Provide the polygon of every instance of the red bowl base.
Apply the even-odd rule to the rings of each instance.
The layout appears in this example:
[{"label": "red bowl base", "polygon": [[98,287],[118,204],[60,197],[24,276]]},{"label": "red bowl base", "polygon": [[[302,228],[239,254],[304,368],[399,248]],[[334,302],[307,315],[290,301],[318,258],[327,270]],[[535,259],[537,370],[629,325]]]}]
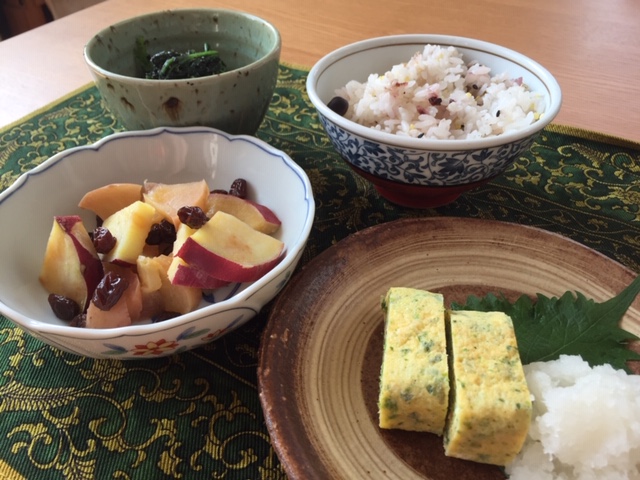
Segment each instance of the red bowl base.
[{"label": "red bowl base", "polygon": [[491,181],[494,177],[467,184],[448,186],[429,186],[405,184],[377,177],[354,166],[349,164],[353,171],[373,184],[375,188],[382,197],[393,203],[404,207],[417,208],[433,208],[443,206],[453,202],[463,193],[479,187]]}]

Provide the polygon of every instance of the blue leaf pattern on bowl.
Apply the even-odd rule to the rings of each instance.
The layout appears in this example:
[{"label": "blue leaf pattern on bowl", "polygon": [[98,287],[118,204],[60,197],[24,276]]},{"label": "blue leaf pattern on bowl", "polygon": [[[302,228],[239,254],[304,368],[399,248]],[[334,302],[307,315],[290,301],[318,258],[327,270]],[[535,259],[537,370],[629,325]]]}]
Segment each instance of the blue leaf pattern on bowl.
[{"label": "blue leaf pattern on bowl", "polygon": [[505,170],[525,151],[531,146],[537,134],[505,144],[479,150],[470,150],[439,152],[435,151],[425,151],[384,145],[361,137],[338,126],[320,114],[320,121],[334,147],[347,162],[362,170],[378,177],[407,184],[436,186],[459,185],[475,182],[496,176]]}]

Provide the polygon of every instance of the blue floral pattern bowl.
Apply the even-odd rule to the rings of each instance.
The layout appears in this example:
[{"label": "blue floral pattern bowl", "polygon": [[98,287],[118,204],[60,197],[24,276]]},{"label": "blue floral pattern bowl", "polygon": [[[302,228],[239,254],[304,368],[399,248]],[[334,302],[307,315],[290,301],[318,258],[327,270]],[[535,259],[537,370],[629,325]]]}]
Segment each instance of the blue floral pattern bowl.
[{"label": "blue floral pattern bowl", "polygon": [[[476,187],[501,174],[529,148],[541,130],[555,118],[561,106],[561,90],[553,76],[539,64],[521,54],[500,46],[468,38],[439,35],[400,35],[370,39],[345,46],[325,56],[311,69],[307,81],[307,92],[318,113],[319,119],[336,151],[359,174],[363,174],[385,198],[402,205],[422,208],[438,206],[452,201],[465,191]],[[335,96],[335,92],[351,80],[365,81],[371,73],[384,73],[394,65],[405,61],[427,44],[454,46],[467,57],[484,63],[497,73],[507,72],[513,78],[522,77],[529,87],[543,96],[545,112],[540,119],[523,129],[488,138],[468,140],[439,140],[404,137],[366,127],[345,118],[330,109],[327,104]],[[429,189],[427,193],[419,192],[420,188]],[[452,196],[452,189],[458,193]]]},{"label": "blue floral pattern bowl", "polygon": [[459,185],[477,182],[503,172],[519,155],[530,147],[536,135],[532,135],[506,144],[483,148],[479,150],[431,151],[381,144],[352,133],[336,125],[323,116],[319,115],[322,124],[336,150],[350,164],[373,175],[386,179],[414,185],[444,186]]}]

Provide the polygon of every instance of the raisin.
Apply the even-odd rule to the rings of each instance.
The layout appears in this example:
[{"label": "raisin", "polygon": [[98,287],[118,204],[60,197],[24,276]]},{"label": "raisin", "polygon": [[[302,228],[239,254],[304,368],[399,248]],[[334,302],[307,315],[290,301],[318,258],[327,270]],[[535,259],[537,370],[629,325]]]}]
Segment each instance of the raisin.
[{"label": "raisin", "polygon": [[183,206],[178,211],[178,216],[181,222],[194,229],[197,229],[203,226],[208,220],[208,218],[205,213],[200,207],[196,206]]},{"label": "raisin", "polygon": [[65,296],[51,293],[48,297],[48,302],[53,312],[56,316],[58,318],[65,321],[70,321],[81,312],[81,309],[77,302]]},{"label": "raisin", "polygon": [[110,310],[119,300],[128,287],[128,282],[126,279],[114,272],[109,271],[104,276],[96,288],[92,298],[92,303],[101,310],[106,311]]},{"label": "raisin", "polygon": [[77,315],[70,321],[69,325],[73,327],[84,328],[86,327],[86,313],[81,313]]},{"label": "raisin", "polygon": [[116,239],[109,230],[101,226],[94,228],[92,236],[92,240],[95,248],[98,253],[106,254],[113,249],[116,243]]},{"label": "raisin", "polygon": [[347,100],[340,96],[336,96],[329,101],[327,105],[329,109],[330,109],[339,115],[344,116],[348,110],[349,104]]},{"label": "raisin", "polygon": [[247,197],[247,181],[241,178],[237,178],[239,179],[234,180],[231,185],[229,190],[229,194],[243,199]]},{"label": "raisin", "polygon": [[438,106],[442,104],[442,98],[438,97],[430,97],[429,100],[430,105],[434,106]]},{"label": "raisin", "polygon": [[158,223],[152,225],[149,233],[146,239],[146,244],[151,245],[172,244],[176,238],[176,230],[173,224],[165,219]]}]

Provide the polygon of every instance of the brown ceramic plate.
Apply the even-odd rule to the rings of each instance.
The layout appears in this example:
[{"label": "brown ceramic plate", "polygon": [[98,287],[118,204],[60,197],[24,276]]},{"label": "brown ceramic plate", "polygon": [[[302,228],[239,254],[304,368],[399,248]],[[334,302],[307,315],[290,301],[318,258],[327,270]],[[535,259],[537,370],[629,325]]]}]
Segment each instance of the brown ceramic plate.
[{"label": "brown ceramic plate", "polygon": [[[377,425],[378,376],[382,357],[383,327],[380,299],[390,286],[409,286],[443,293],[447,302],[463,302],[469,294],[503,293],[514,298],[522,294],[558,296],[569,290],[581,292],[599,302],[616,295],[636,277],[632,271],[596,252],[566,238],[537,229],[493,221],[451,218],[426,218],[401,220],[373,227],[348,237],[309,262],[281,294],[274,305],[264,333],[259,360],[258,378],[261,402],[274,447],[290,479],[347,479],[366,478],[456,480],[504,479],[500,468],[444,457],[441,438],[432,434],[398,431],[381,431]],[[639,298],[626,315],[622,326],[636,334],[640,334],[640,302]]]}]

